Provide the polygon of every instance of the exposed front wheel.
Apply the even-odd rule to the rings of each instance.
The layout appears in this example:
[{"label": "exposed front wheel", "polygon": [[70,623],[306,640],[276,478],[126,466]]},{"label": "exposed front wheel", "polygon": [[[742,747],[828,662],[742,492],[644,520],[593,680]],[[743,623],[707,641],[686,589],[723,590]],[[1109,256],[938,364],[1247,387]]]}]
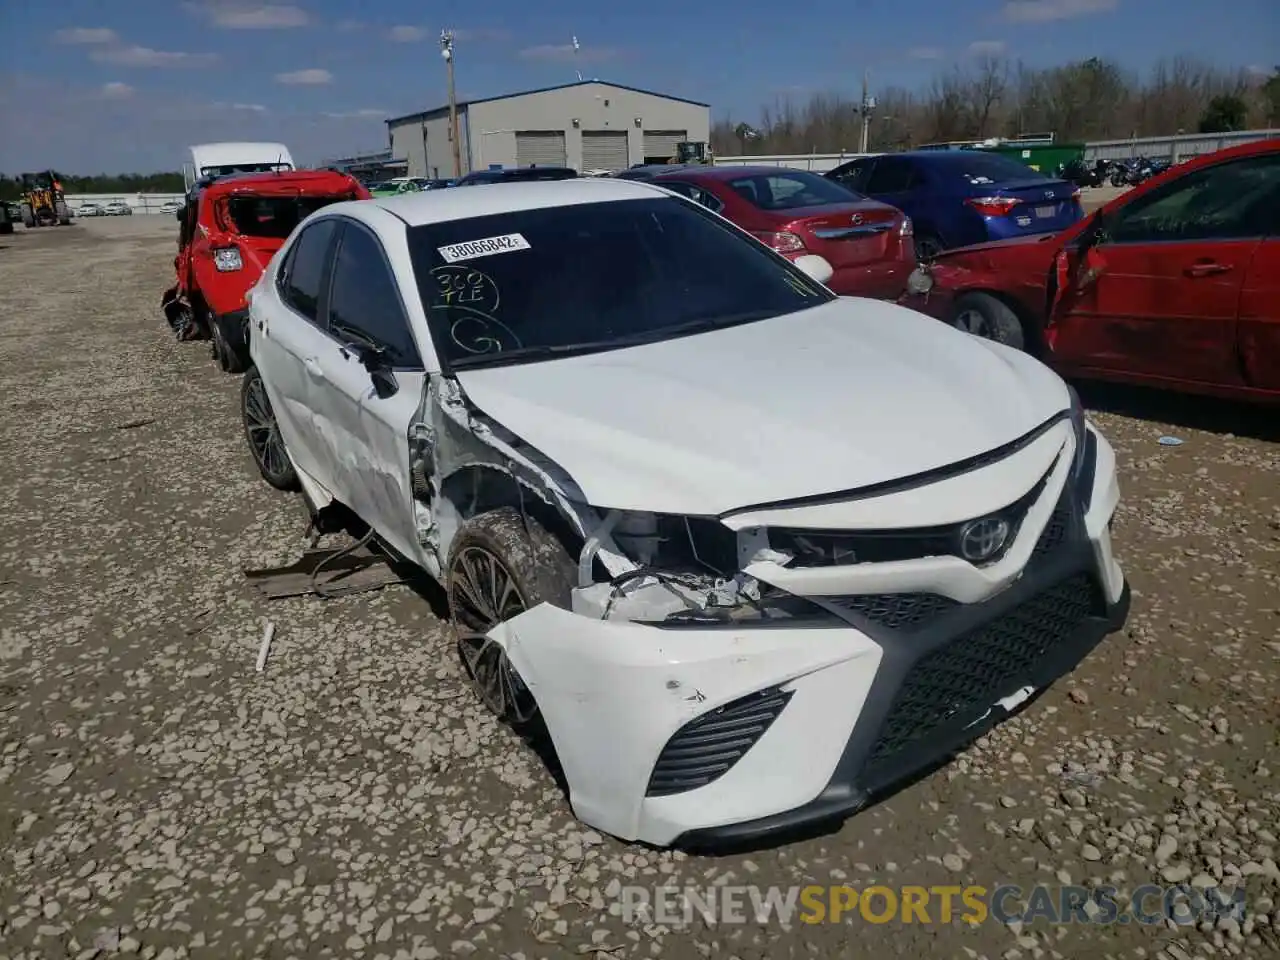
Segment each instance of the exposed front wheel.
[{"label": "exposed front wheel", "polygon": [[528,725],[537,717],[537,702],[501,645],[487,635],[495,626],[547,601],[568,608],[576,570],[572,557],[560,542],[532,517],[524,517],[514,508],[504,507],[472,518],[462,525],[451,547],[447,571],[446,587],[459,656],[478,698],[494,715],[518,728]]},{"label": "exposed front wheel", "polygon": [[298,478],[287,453],[264,383],[258,370],[254,368],[247,373],[243,381],[241,393],[242,415],[247,441],[259,470],[266,482],[278,490],[293,490],[298,488]]},{"label": "exposed front wheel", "polygon": [[926,262],[931,260],[943,251],[943,245],[937,237],[927,234],[917,234],[914,240],[915,251],[917,260],[921,262]]},{"label": "exposed front wheel", "polygon": [[1021,350],[1026,350],[1026,335],[1020,319],[1007,304],[995,297],[984,293],[970,293],[959,297],[956,301],[952,318],[952,325],[966,332]]}]

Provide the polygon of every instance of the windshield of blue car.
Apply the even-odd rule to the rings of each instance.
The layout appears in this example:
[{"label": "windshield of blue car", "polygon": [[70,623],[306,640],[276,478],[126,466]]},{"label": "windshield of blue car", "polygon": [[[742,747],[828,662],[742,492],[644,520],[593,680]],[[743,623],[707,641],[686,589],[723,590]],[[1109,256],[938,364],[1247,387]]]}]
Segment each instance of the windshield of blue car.
[{"label": "windshield of blue car", "polygon": [[446,368],[503,364],[621,348],[784,315],[831,301],[835,295],[779,256],[695,203],[674,196],[567,205],[510,212],[409,228],[408,241],[416,278],[438,354]]},{"label": "windshield of blue car", "polygon": [[779,169],[775,172],[753,174],[730,180],[728,185],[739,195],[759,209],[773,211],[858,202],[864,198],[841,184],[821,176],[804,171]]},{"label": "windshield of blue car", "polygon": [[977,151],[953,151],[944,155],[945,159],[933,160],[953,175],[959,176],[972,185],[995,185],[1023,181],[1048,180],[1047,176],[1012,158],[996,154],[988,154]]}]

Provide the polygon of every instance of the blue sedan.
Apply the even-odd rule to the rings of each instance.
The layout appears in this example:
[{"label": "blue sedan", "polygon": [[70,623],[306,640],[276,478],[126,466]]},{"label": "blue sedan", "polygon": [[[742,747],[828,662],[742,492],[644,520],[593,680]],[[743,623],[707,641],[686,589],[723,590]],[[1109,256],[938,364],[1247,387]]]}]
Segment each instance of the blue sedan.
[{"label": "blue sedan", "polygon": [[1083,217],[1078,188],[1068,181],[1050,178],[1009,157],[976,150],[910,151],[856,159],[827,172],[826,176],[861,194],[903,210],[914,224],[917,257],[925,261],[945,249],[984,242],[1061,231]]}]

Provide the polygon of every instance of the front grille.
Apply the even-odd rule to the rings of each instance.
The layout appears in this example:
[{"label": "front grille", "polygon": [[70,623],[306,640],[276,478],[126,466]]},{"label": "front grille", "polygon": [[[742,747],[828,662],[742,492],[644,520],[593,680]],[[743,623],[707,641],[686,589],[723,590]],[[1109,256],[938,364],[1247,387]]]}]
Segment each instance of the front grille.
[{"label": "front grille", "polygon": [[822,598],[826,603],[844,612],[858,615],[878,625],[893,629],[911,629],[918,628],[958,606],[958,602],[940,595],[925,593],[896,593],[888,594],[856,595]]},{"label": "front grille", "polygon": [[692,720],[673,735],[663,749],[651,774],[645,796],[656,797],[678,794],[707,785],[725,774],[760,738],[777,718],[792,696],[792,692],[774,688],[739,699]]},{"label": "front grille", "polygon": [[1069,534],[1071,519],[1071,508],[1068,496],[1065,492],[1063,498],[1055,508],[1033,551],[1032,559],[1039,559],[1049,554],[1064,542]]},{"label": "front grille", "polygon": [[[863,563],[883,563],[939,556],[963,556],[960,547],[961,533],[970,520],[941,526],[886,530],[815,530],[791,528],[769,528],[768,535],[771,548],[791,554],[794,560],[788,565],[793,568],[836,566]],[[998,562],[1016,538],[1027,512],[1042,494],[1048,479],[1047,473],[1033,488],[1013,503],[989,516],[1005,520],[1009,527],[1004,547],[978,565],[984,566]]]},{"label": "front grille", "polygon": [[926,656],[910,669],[886,718],[871,753],[865,777],[868,783],[876,783],[878,765],[892,766],[892,758],[951,723],[968,720],[1012,692],[1054,648],[1068,640],[1082,621],[1099,610],[1100,597],[1091,579],[1083,573],[1045,590],[1001,617],[972,630]]}]

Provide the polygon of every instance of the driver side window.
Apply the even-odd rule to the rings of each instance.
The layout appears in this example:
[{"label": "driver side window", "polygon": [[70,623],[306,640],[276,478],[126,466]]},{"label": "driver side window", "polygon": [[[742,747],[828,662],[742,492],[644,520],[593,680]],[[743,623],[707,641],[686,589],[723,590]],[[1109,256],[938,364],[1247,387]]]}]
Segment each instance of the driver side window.
[{"label": "driver side window", "polygon": [[1105,228],[1106,240],[1110,244],[1227,240],[1260,237],[1280,230],[1280,156],[1273,154],[1246,158],[1214,165],[1184,176],[1135,200],[1122,208]]},{"label": "driver side window", "polygon": [[349,222],[344,227],[334,264],[328,307],[328,331],[339,340],[350,339],[369,342],[388,351],[393,368],[421,369],[422,364],[391,268],[377,239],[368,230]]}]

